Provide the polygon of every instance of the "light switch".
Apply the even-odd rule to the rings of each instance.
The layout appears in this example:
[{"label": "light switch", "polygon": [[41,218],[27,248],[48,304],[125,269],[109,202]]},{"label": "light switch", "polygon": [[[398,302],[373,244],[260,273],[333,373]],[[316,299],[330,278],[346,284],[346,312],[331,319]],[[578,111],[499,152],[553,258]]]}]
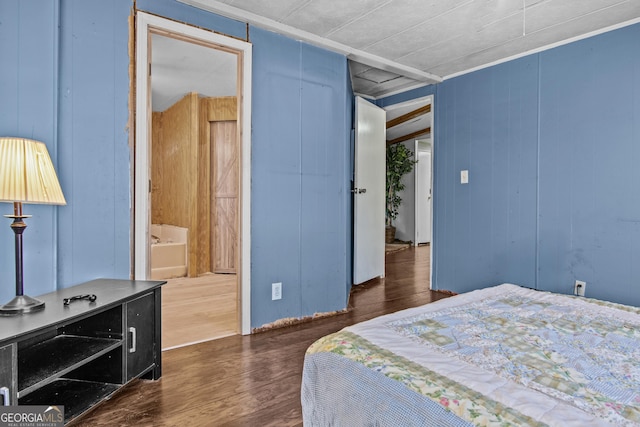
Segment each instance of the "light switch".
[{"label": "light switch", "polygon": [[460,175],[460,180],[461,184],[467,184],[468,182],[468,170],[461,170]]}]

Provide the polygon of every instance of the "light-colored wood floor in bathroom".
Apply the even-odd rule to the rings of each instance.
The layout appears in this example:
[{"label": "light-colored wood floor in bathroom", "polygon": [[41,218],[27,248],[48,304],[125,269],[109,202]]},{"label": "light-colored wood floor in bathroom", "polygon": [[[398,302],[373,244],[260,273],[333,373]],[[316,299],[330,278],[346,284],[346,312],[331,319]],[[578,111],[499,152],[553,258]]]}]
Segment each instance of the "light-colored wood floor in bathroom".
[{"label": "light-colored wood floor in bathroom", "polygon": [[226,274],[208,274],[195,278],[179,278],[167,280],[167,284],[162,287],[162,346],[163,350],[233,335],[237,333],[238,316],[237,307],[237,292],[236,275]]}]

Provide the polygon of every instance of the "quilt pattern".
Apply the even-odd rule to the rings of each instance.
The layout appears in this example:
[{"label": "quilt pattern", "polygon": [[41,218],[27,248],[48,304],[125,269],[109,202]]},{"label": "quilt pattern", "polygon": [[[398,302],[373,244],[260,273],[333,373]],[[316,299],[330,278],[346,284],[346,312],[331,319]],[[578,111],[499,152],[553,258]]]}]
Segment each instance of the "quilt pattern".
[{"label": "quilt pattern", "polygon": [[[307,355],[312,357],[316,353],[330,352],[343,356],[370,369],[402,383],[410,390],[421,394],[438,403],[461,419],[469,422],[475,426],[493,426],[510,427],[525,426],[545,427],[546,425],[522,414],[516,410],[500,403],[444,376],[440,375],[424,366],[413,362],[375,345],[364,338],[349,331],[344,330],[322,338],[314,343],[307,351]],[[358,378],[351,378],[356,385]]]},{"label": "quilt pattern", "polygon": [[386,323],[387,327],[426,346],[568,403],[615,425],[625,426],[640,425],[640,325],[625,317],[612,315],[617,310],[640,312],[634,308],[594,300],[590,306],[571,304],[571,297],[562,296],[552,303],[509,292],[462,306],[448,308]]}]

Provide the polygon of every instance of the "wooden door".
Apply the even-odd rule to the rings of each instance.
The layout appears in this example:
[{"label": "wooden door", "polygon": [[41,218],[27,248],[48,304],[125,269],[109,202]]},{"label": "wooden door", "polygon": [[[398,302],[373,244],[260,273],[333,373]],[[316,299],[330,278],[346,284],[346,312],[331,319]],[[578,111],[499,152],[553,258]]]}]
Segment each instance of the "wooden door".
[{"label": "wooden door", "polygon": [[214,273],[236,273],[237,251],[238,213],[238,193],[239,187],[237,133],[237,126],[236,121],[216,121],[211,123],[211,144],[212,156],[211,187],[212,191],[211,208],[212,237],[211,242],[211,265]]}]

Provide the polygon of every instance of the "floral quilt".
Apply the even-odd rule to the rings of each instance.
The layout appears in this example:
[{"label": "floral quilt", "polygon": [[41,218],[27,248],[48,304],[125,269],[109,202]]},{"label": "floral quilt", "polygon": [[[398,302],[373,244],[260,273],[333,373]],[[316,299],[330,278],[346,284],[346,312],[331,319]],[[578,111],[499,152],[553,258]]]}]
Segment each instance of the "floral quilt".
[{"label": "floral quilt", "polygon": [[640,309],[606,302],[535,291],[511,285],[502,285],[439,301],[416,309],[407,310],[350,327],[317,341],[309,348],[307,357],[311,359],[314,354],[329,353],[338,355],[403,384],[412,393],[417,393],[442,407],[461,422],[479,426],[597,425],[640,426]]}]

